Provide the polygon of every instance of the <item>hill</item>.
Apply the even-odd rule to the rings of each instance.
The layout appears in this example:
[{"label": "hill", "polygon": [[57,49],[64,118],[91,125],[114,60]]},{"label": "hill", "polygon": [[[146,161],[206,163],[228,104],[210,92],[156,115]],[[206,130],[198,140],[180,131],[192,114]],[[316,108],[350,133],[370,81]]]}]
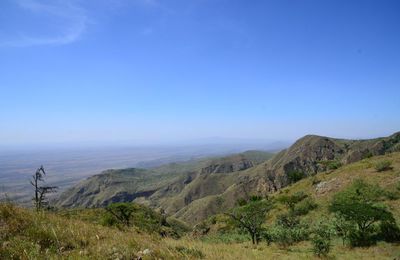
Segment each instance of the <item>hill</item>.
[{"label": "hill", "polygon": [[[280,202],[283,196],[292,196],[298,194],[305,194],[308,201],[312,201],[316,206],[311,208],[306,212],[300,214],[300,222],[311,227],[320,221],[330,221],[333,217],[328,208],[335,195],[346,189],[356,181],[361,179],[365,182],[372,185],[377,185],[383,190],[383,204],[392,212],[397,223],[400,223],[400,151],[387,154],[372,157],[334,169],[330,169],[305,178],[297,182],[270,194],[268,200],[275,201],[275,208],[268,214],[265,228],[271,229],[279,216],[287,212],[287,207]],[[186,245],[191,245],[195,248],[210,252],[216,258],[238,257],[238,253],[244,259],[263,259],[271,257],[276,257],[280,259],[310,259],[314,258],[311,250],[312,244],[308,241],[297,243],[288,248],[284,248],[274,243],[270,245],[263,243],[254,250],[243,251],[247,242],[251,239],[235,227],[229,217],[223,214],[218,214],[210,217],[195,226],[194,230],[197,238],[193,240],[184,240]],[[396,259],[400,257],[400,245],[381,242],[374,246],[361,248],[350,248],[342,243],[341,239],[335,238],[332,243],[332,251],[327,258],[350,259]],[[391,166],[388,170],[380,172],[375,168],[383,162],[391,162]],[[302,203],[299,208],[307,205]],[[237,254],[231,251],[238,250]]]},{"label": "hill", "polygon": [[387,137],[365,140],[346,140],[312,135],[308,135],[300,139],[287,149],[280,152],[267,161],[271,154],[258,152],[248,152],[221,158],[216,158],[179,164],[171,164],[150,170],[133,169],[115,170],[109,170],[88,179],[62,194],[57,205],[64,207],[93,207],[104,206],[112,202],[123,201],[136,201],[157,208],[161,207],[169,214],[190,224],[195,224],[212,215],[226,210],[233,207],[236,201],[241,198],[247,198],[252,195],[265,195],[279,190],[301,179],[326,170],[332,169],[373,156],[389,153],[400,150],[400,132]]},{"label": "hill", "polygon": [[[367,140],[346,140],[310,135],[304,137],[295,142],[291,147],[282,151],[269,160],[256,166],[243,171],[239,171],[223,175],[212,174],[204,175],[198,181],[186,186],[184,190],[163,206],[169,210],[171,206],[175,206],[170,212],[180,207],[174,216],[191,224],[195,224],[211,215],[224,211],[233,207],[238,199],[247,198],[252,195],[264,196],[282,189],[288,185],[308,176],[312,176],[320,172],[332,169],[373,156],[399,151],[400,132],[387,137]],[[204,194],[189,203],[182,203],[189,198],[193,198],[192,194]],[[206,189],[213,189],[208,194],[199,192]],[[175,207],[177,202],[181,203]]]},{"label": "hill", "polygon": [[180,193],[184,187],[194,180],[202,171],[210,171],[213,166],[212,171],[226,173],[231,171],[242,170],[260,163],[272,157],[273,153],[258,151],[249,151],[243,153],[224,157],[210,158],[199,160],[195,160],[179,163],[172,163],[151,169],[138,169],[134,168],[115,170],[107,170],[97,175],[95,175],[79,183],[62,194],[57,201],[57,206],[64,207],[98,207],[105,206],[113,202],[119,202],[139,200],[146,204],[156,207],[162,204],[164,199]]},{"label": "hill", "polygon": [[[256,246],[252,246],[249,237],[236,229],[225,215],[214,215],[201,223],[207,231],[201,235],[189,234],[178,239],[170,237],[161,237],[157,233],[146,231],[142,222],[137,223],[134,227],[122,229],[114,227],[106,227],[99,224],[99,220],[104,213],[104,209],[95,209],[63,210],[59,212],[50,212],[38,213],[7,204],[0,204],[0,258],[9,259],[14,258],[27,259],[31,258],[70,259],[84,258],[89,259],[134,259],[140,257],[147,259],[262,259],[270,258],[289,259],[317,259],[311,250],[312,245],[310,241],[299,242],[287,248],[281,247],[274,242],[269,245],[265,241]],[[277,201],[276,206],[267,217],[266,227],[272,226],[279,214],[283,213],[287,210],[284,205],[279,203],[279,198],[302,192],[315,201],[317,207],[302,215],[300,220],[312,226],[316,222],[330,216],[328,206],[334,195],[348,187],[356,180],[361,178],[368,183],[379,185],[385,192],[383,203],[389,208],[398,223],[400,222],[400,151],[387,154],[372,157],[334,169],[330,169],[302,179],[297,182],[270,194],[269,199]],[[328,258],[349,259],[396,259],[400,257],[400,245],[394,243],[380,242],[376,245],[360,248],[351,248],[343,245],[339,239],[334,239],[332,249]],[[391,161],[391,168],[381,172],[377,171],[376,166],[384,161]],[[143,212],[143,208],[139,208],[139,213]]]}]

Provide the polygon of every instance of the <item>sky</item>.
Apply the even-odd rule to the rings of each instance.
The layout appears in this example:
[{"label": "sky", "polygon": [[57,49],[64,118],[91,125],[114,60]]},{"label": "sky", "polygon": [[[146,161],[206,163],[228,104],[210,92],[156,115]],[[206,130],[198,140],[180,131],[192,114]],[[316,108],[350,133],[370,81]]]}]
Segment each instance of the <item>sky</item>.
[{"label": "sky", "polygon": [[39,143],[119,142],[146,143],[214,138],[293,140],[307,134],[315,134],[345,138],[367,138],[387,135],[400,130],[400,0],[274,0],[46,0],[0,0],[0,145],[19,145]]}]

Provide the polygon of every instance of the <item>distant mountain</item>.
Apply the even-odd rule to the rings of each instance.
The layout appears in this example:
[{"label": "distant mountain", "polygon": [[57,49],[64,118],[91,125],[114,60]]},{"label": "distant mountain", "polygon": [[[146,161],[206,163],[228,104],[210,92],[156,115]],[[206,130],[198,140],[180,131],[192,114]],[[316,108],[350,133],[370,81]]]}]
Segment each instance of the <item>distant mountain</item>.
[{"label": "distant mountain", "polygon": [[99,175],[94,176],[82,182],[62,194],[58,202],[58,206],[67,207],[93,207],[104,206],[112,202],[121,201],[137,201],[156,208],[160,207],[164,209],[170,214],[189,223],[194,224],[212,215],[231,208],[239,198],[244,198],[254,194],[265,195],[278,190],[306,176],[310,176],[322,171],[336,168],[343,164],[347,164],[358,161],[371,156],[380,155],[400,150],[400,132],[387,137],[365,140],[347,140],[311,135],[306,136],[300,139],[287,149],[280,152],[273,157],[270,153],[251,151],[226,157],[172,164],[149,170],[131,169],[106,171]]},{"label": "distant mountain", "polygon": [[116,170],[107,170],[97,175],[95,175],[81,182],[62,193],[57,201],[57,205],[63,207],[96,207],[108,205],[109,203],[119,201],[131,201],[137,199],[147,199],[149,204],[153,205],[157,205],[159,201],[162,201],[164,196],[177,194],[200,173],[207,170],[210,167],[214,167],[216,172],[220,171],[224,168],[224,172],[234,171],[239,169],[243,170],[265,161],[273,156],[271,152],[255,151],[248,151],[243,153],[225,157],[214,157],[210,158],[193,160],[177,163],[170,163],[156,168],[146,169],[131,168]]}]

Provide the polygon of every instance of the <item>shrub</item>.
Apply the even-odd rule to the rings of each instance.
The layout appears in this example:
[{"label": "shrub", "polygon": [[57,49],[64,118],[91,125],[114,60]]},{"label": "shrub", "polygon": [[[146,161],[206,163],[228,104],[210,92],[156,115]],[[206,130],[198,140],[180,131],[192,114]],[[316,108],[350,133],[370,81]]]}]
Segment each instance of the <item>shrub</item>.
[{"label": "shrub", "polygon": [[297,215],[304,215],[308,214],[309,211],[316,209],[318,205],[317,204],[314,199],[310,198],[306,198],[297,204],[294,209],[294,214]]},{"label": "shrub", "polygon": [[362,157],[362,159],[367,159],[373,157],[373,153],[371,151],[367,150],[368,151],[364,151]]},{"label": "shrub", "polygon": [[332,222],[335,230],[336,235],[342,238],[343,244],[344,245],[350,242],[350,233],[354,232],[356,230],[355,227],[354,223],[347,221],[341,216],[340,215],[336,215]]},{"label": "shrub", "polygon": [[279,197],[278,196],[278,201],[286,206],[289,210],[289,211],[293,212],[296,204],[308,197],[308,195],[303,192],[298,192],[292,195],[283,195]]},{"label": "shrub", "polygon": [[261,233],[261,238],[266,241],[268,245],[272,244],[270,243],[273,242],[273,236],[271,230],[265,229],[263,229]]},{"label": "shrub", "polygon": [[379,239],[380,239],[387,242],[400,242],[400,229],[396,223],[395,221],[385,221],[381,223],[379,229],[380,227]]},{"label": "shrub", "polygon": [[313,235],[311,241],[313,245],[313,251],[315,255],[320,256],[327,256],[331,248],[331,238],[333,234],[333,232],[332,228],[328,223],[327,221],[322,221],[318,223],[317,224],[315,228],[314,226]]},{"label": "shrub", "polygon": [[340,168],[342,166],[341,162],[337,161],[330,161],[327,166],[328,171],[329,170],[332,170]]},{"label": "shrub", "polygon": [[270,237],[270,241],[276,242],[278,245],[285,248],[298,242],[306,240],[309,238],[309,231],[308,226],[304,225],[298,225],[294,227],[290,228],[284,227],[285,226],[276,225],[275,227],[271,228],[271,229],[268,234]]},{"label": "shrub", "polygon": [[305,176],[306,178],[306,174],[304,172],[298,171],[291,171],[287,173],[287,176],[290,184],[292,184],[304,178]]},{"label": "shrub", "polygon": [[309,236],[309,228],[307,224],[301,223],[299,217],[291,212],[278,215],[275,226],[269,232],[270,240],[275,242],[282,247],[286,247],[295,243],[302,241],[307,240]]},{"label": "shrub", "polygon": [[276,224],[279,226],[286,228],[294,228],[300,224],[300,220],[299,219],[296,215],[289,213],[285,213],[277,216]]},{"label": "shrub", "polygon": [[380,172],[390,170],[392,169],[391,164],[392,166],[392,162],[388,160],[383,160],[385,161],[381,161],[377,163],[376,162],[375,168],[377,172]]},{"label": "shrub", "polygon": [[[134,206],[130,203],[114,203],[109,205],[106,209],[108,216],[106,222],[106,224],[115,223],[119,223],[128,226],[132,225],[131,224],[131,217],[134,210],[133,207]],[[111,218],[115,218],[112,221]]]},{"label": "shrub", "polygon": [[349,234],[349,242],[351,247],[366,247],[371,246],[376,244],[376,241],[375,230],[376,229],[372,226],[363,230],[359,229],[354,230],[354,231]]},{"label": "shrub", "polygon": [[395,191],[396,192],[390,191],[385,191],[385,194],[384,194],[387,199],[392,200],[396,200],[400,198],[400,197],[399,193]]},{"label": "shrub", "polygon": [[328,170],[334,170],[339,168],[343,165],[342,164],[340,161],[332,160],[328,160],[326,161],[320,161],[319,163],[323,166]]}]

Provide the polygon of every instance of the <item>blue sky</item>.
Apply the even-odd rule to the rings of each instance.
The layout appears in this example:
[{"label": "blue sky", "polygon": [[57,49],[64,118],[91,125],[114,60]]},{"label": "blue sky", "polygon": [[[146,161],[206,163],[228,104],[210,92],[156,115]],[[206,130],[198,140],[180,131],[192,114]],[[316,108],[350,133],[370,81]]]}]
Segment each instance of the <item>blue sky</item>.
[{"label": "blue sky", "polygon": [[153,142],[185,140],[213,137],[291,140],[309,133],[351,138],[362,138],[387,135],[400,130],[400,2],[395,0],[370,1],[318,0],[252,0],[95,0],[2,0],[0,4],[0,144],[6,145],[36,143],[71,142]]}]

